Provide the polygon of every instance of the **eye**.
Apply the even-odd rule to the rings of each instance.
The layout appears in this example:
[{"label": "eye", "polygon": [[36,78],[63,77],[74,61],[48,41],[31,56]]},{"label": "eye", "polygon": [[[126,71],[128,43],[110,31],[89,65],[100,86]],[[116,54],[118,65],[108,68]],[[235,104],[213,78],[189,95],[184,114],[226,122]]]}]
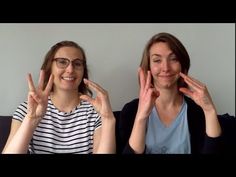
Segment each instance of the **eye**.
[{"label": "eye", "polygon": [[58,58],[57,61],[59,64],[63,65],[67,65],[68,61],[66,59],[62,58]]},{"label": "eye", "polygon": [[74,65],[77,67],[82,67],[83,65],[83,61],[79,59],[77,59],[73,61]]},{"label": "eye", "polygon": [[155,63],[160,63],[161,61],[161,59],[159,58],[154,58],[153,61]]},{"label": "eye", "polygon": [[169,58],[169,60],[174,61],[179,61],[177,57],[175,56],[177,55],[171,55]]}]

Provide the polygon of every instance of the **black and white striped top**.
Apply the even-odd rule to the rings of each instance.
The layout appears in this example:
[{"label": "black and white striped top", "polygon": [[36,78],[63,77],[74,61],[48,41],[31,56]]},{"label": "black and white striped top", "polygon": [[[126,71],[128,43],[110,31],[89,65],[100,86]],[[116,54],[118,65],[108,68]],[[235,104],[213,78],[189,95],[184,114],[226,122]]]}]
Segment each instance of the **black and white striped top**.
[{"label": "black and white striped top", "polygon": [[[68,113],[59,111],[53,104],[49,96],[47,110],[45,115],[38,125],[34,133],[31,141],[29,147],[29,153],[42,153],[46,154],[51,153],[76,153],[85,154],[92,153],[93,147],[93,136],[94,132],[97,128],[101,127],[101,118],[95,110],[93,106],[89,103],[85,101],[81,101],[79,105],[70,112]],[[27,112],[27,101],[18,106],[17,110],[13,113],[13,118],[17,120],[22,121],[25,116]]]}]

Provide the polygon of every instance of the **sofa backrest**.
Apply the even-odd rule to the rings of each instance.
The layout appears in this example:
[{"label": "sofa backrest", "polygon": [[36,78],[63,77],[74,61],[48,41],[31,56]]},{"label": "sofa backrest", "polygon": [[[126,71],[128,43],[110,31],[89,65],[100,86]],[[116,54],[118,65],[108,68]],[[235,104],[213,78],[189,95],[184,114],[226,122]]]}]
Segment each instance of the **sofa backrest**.
[{"label": "sofa backrest", "polygon": [[7,140],[8,136],[10,132],[10,130],[12,118],[11,116],[0,116],[0,153],[1,153],[4,147]]},{"label": "sofa backrest", "polygon": [[[219,120],[222,127],[222,129],[224,133],[224,143],[226,148],[224,151],[224,153],[231,154],[235,154],[236,152],[236,120],[235,116],[230,116],[229,114],[225,114],[223,115],[219,115]],[[12,118],[11,116],[0,116],[0,153],[1,153],[4,147],[8,137],[10,130]],[[120,148],[119,135],[119,127],[118,129],[120,114],[121,111],[115,111],[113,112],[116,119],[116,134],[117,152],[118,154],[122,153],[122,149]]]}]

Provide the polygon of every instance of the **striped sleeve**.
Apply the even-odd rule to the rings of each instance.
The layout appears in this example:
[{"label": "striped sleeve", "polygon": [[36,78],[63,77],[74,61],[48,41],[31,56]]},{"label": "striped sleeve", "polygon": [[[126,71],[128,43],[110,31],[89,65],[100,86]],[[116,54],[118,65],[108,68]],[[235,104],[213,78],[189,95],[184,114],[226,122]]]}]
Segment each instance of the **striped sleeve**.
[{"label": "striped sleeve", "polygon": [[101,117],[97,112],[93,106],[91,104],[92,108],[91,106],[92,111],[91,109],[92,113],[90,113],[94,116],[92,117],[95,117],[95,130],[101,127],[102,123],[101,121]]},{"label": "striped sleeve", "polygon": [[13,114],[13,119],[18,120],[22,122],[27,113],[27,102],[26,101],[22,103],[17,107],[17,108],[15,112]]}]

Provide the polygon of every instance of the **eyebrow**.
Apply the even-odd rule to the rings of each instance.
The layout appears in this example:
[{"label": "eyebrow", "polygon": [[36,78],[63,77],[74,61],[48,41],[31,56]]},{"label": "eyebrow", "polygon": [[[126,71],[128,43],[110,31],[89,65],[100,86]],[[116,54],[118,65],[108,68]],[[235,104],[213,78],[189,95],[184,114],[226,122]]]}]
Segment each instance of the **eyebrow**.
[{"label": "eyebrow", "polygon": [[67,59],[71,61],[78,60],[84,61],[84,59],[77,58],[70,60],[69,58],[61,57],[57,57],[55,58]]},{"label": "eyebrow", "polygon": [[[161,57],[163,55],[157,54],[153,54],[149,57],[158,56],[156,57]],[[172,52],[168,55],[168,57],[174,55],[176,56],[176,54]]]}]

